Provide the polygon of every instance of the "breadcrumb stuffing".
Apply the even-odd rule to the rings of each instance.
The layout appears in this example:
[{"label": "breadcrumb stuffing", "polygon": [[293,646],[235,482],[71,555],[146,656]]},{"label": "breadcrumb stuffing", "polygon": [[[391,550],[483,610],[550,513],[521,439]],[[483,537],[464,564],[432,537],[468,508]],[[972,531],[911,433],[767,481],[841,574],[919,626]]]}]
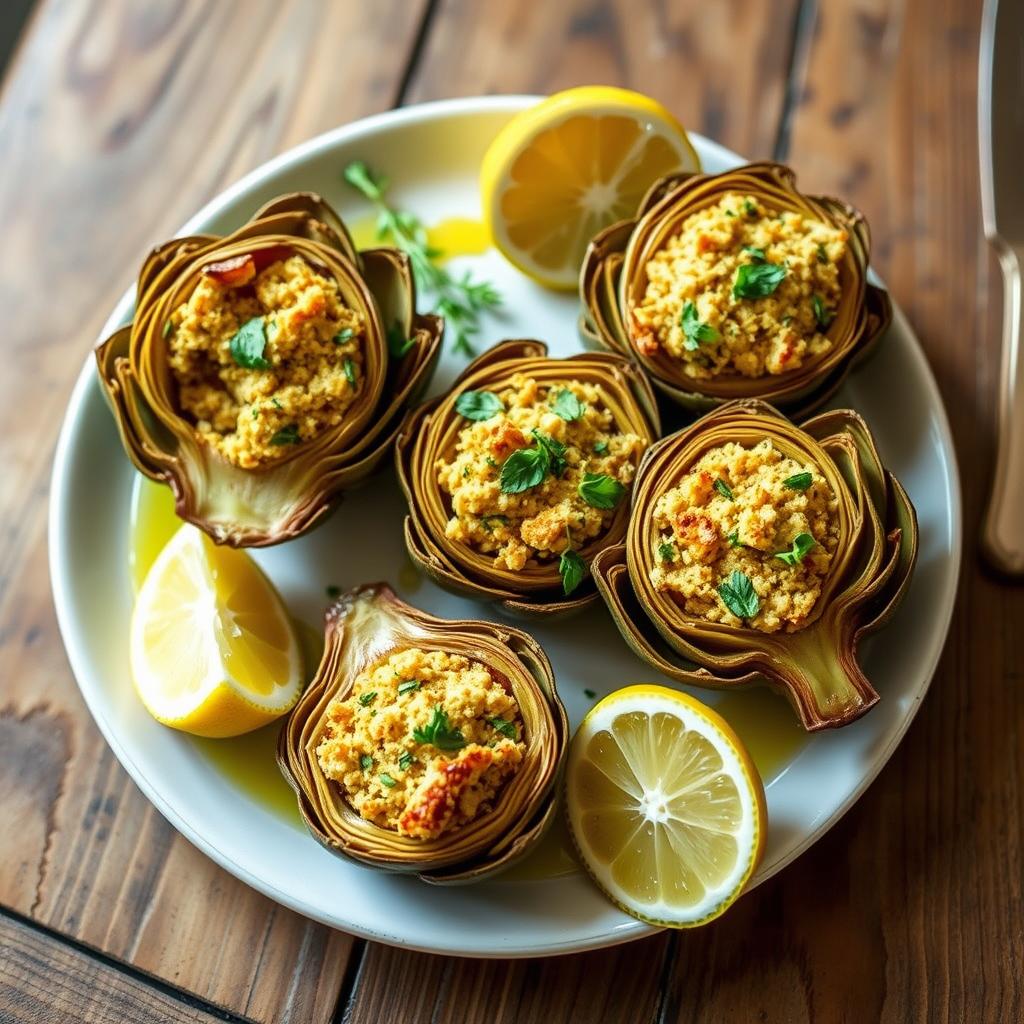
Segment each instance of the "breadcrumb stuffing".
[{"label": "breadcrumb stuffing", "polygon": [[[637,435],[619,431],[597,385],[573,380],[547,385],[519,373],[508,387],[497,393],[504,410],[480,422],[466,421],[452,455],[437,461],[437,481],[451,499],[451,513],[445,535],[484,554],[494,554],[494,566],[516,571],[556,558],[569,546],[576,550],[608,529],[615,510],[592,507],[578,492],[585,474],[607,475],[627,489],[632,483],[645,442]],[[503,463],[517,450],[537,446],[535,431],[564,447],[565,468],[560,475],[548,474],[539,484],[519,493],[504,493],[500,481]],[[566,420],[554,412],[554,403],[565,390],[586,407],[578,419]]]},{"label": "breadcrumb stuffing", "polygon": [[[381,663],[358,674],[348,698],[331,700],[326,711],[326,733],[316,752],[323,773],[339,785],[348,803],[367,821],[407,836],[429,840],[464,825],[491,808],[504,783],[517,771],[526,750],[521,712],[513,695],[488,667],[461,655],[411,648],[393,652]],[[430,729],[441,722],[438,732]]]},{"label": "breadcrumb stuffing", "polygon": [[[172,313],[167,326],[170,368],[177,384],[180,407],[193,420],[198,435],[228,461],[247,470],[277,459],[339,423],[364,386],[363,361],[364,318],[343,303],[336,280],[315,271],[300,255],[292,255],[273,262],[256,275],[252,266],[231,274],[238,283],[225,283],[212,273],[204,273],[189,298]],[[232,340],[247,323],[246,332],[254,340],[251,350],[266,366],[241,366],[232,351]]]},{"label": "breadcrumb stuffing", "polygon": [[[730,374],[753,378],[786,373],[827,352],[833,345],[825,333],[840,301],[839,266],[847,249],[847,232],[796,212],[776,210],[754,197],[730,192],[716,203],[691,214],[646,264],[647,286],[642,300],[631,308],[631,334],[640,352],[651,356],[661,350],[682,364],[682,373],[696,381]],[[733,293],[740,267],[770,264],[786,272],[780,282],[765,297],[747,297]],[[694,307],[686,316],[688,302]]]},{"label": "breadcrumb stuffing", "polygon": [[[765,632],[795,632],[805,624],[819,596],[838,544],[838,502],[832,489],[815,465],[785,456],[766,438],[750,449],[734,442],[709,450],[677,485],[658,498],[654,512],[653,568],[649,576],[656,589],[676,596],[687,613],[712,622],[749,626]],[[727,608],[719,589],[737,571],[747,575],[761,604],[756,616],[743,621]],[[791,549],[797,536],[808,533],[816,543],[794,566],[776,556]]]}]

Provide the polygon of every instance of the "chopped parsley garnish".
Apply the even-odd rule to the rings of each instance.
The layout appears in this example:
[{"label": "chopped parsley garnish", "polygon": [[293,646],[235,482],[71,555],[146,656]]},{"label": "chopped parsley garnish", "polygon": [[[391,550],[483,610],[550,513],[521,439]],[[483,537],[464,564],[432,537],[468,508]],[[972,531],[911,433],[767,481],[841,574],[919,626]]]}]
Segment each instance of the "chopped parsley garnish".
[{"label": "chopped parsley garnish", "polygon": [[743,572],[737,570],[732,572],[728,580],[718,587],[718,592],[723,602],[731,613],[742,619],[751,619],[758,613],[760,606],[760,600],[749,577]]},{"label": "chopped parsley garnish", "polygon": [[768,262],[741,265],[738,269],[732,291],[734,297],[753,299],[761,298],[771,295],[786,276],[787,268]]},{"label": "chopped parsley garnish", "polygon": [[403,358],[415,344],[415,338],[407,337],[401,323],[396,321],[388,331],[386,337],[388,349],[390,356],[397,359]]},{"label": "chopped parsley garnish", "polygon": [[738,528],[726,536],[730,547],[745,546],[739,539]]},{"label": "chopped parsley garnish", "polygon": [[255,317],[243,324],[230,340],[229,349],[232,357],[238,366],[251,369],[268,369],[271,365],[264,357],[266,340],[264,321],[262,317]]},{"label": "chopped parsley garnish", "polygon": [[481,518],[481,524],[488,533],[493,533],[493,523],[501,525],[507,525],[509,521],[507,517],[503,515],[488,515]]},{"label": "chopped parsley garnish", "polygon": [[396,781],[390,774],[381,772],[379,776],[381,783],[388,788],[392,788],[396,785]]},{"label": "chopped parsley garnish", "polygon": [[275,409],[283,411],[283,406],[278,398],[275,396],[271,398],[271,403]]},{"label": "chopped parsley garnish", "polygon": [[815,318],[818,325],[822,330],[827,329],[833,318],[833,313],[826,306],[821,296],[815,293],[812,297],[812,306]]},{"label": "chopped parsley garnish", "polygon": [[495,468],[499,468],[499,464],[492,456],[488,455],[485,460],[488,466]]},{"label": "chopped parsley garnish", "polygon": [[658,555],[662,561],[672,561],[675,557],[675,550],[674,545],[668,542],[662,542],[658,548]]},{"label": "chopped parsley garnish", "polygon": [[560,556],[559,569],[563,584],[563,591],[566,596],[570,595],[580,584],[587,574],[587,568],[582,559],[571,547],[567,546]]},{"label": "chopped parsley garnish", "polygon": [[371,768],[373,764],[373,759],[371,755],[367,754],[363,754],[360,758],[360,766],[363,771],[365,771]]},{"label": "chopped parsley garnish", "polygon": [[821,264],[828,264],[830,261],[825,247],[823,243],[818,243],[817,246],[816,255],[817,261]]},{"label": "chopped parsley garnish", "polygon": [[350,328],[345,328],[337,333],[332,339],[335,345],[340,345],[349,340],[354,336],[354,331]]},{"label": "chopped parsley garnish", "polygon": [[333,600],[337,598],[341,595],[341,589],[338,585],[328,584],[325,589],[326,595],[328,598]]},{"label": "chopped parsley garnish", "polygon": [[745,197],[743,204],[745,214],[749,217],[756,217],[759,213],[757,206],[749,199]]},{"label": "chopped parsley garnish", "polygon": [[360,705],[367,708],[377,698],[377,691],[371,691],[366,693],[361,694],[358,698]]},{"label": "chopped parsley garnish", "polygon": [[813,479],[811,472],[802,472],[786,478],[783,482],[783,486],[794,490],[803,491],[809,488]]},{"label": "chopped parsley garnish", "polygon": [[701,343],[712,343],[720,338],[719,332],[713,327],[700,321],[693,301],[687,301],[683,307],[680,318],[680,326],[684,335],[684,348],[690,351],[697,350]]},{"label": "chopped parsley garnish", "polygon": [[503,493],[519,493],[540,484],[549,472],[556,477],[561,475],[566,465],[564,457],[566,446],[533,428],[531,433],[536,442],[533,447],[520,449],[514,452],[505,460],[500,473],[500,488]]},{"label": "chopped parsley garnish", "polygon": [[444,254],[429,244],[426,228],[417,216],[407,210],[396,210],[387,202],[386,195],[389,183],[385,177],[373,171],[363,161],[354,161],[345,167],[343,173],[345,181],[373,203],[377,213],[377,234],[380,239],[389,241],[408,254],[417,287],[434,295],[436,312],[444,317],[452,337],[454,351],[472,355],[473,350],[470,340],[478,332],[481,313],[501,305],[502,297],[489,281],[474,281],[469,270],[457,278],[437,260]]},{"label": "chopped parsley garnish", "polygon": [[162,336],[166,339],[170,335],[173,329],[173,325],[172,320],[169,318],[165,320],[163,327]]},{"label": "chopped parsley garnish", "polygon": [[398,765],[401,771],[407,771],[415,759],[410,751],[403,751],[398,758]]},{"label": "chopped parsley garnish", "polygon": [[722,496],[729,500],[734,500],[734,494],[726,481],[721,478],[717,478],[714,482],[713,487]]},{"label": "chopped parsley garnish", "polygon": [[345,358],[343,365],[344,373],[350,385],[355,386],[356,382],[356,367],[354,362],[349,358]]},{"label": "chopped parsley garnish", "polygon": [[418,690],[421,685],[421,681],[414,679],[410,679],[400,682],[397,688],[397,693],[401,695]]},{"label": "chopped parsley garnish", "polygon": [[742,251],[750,255],[756,262],[766,262],[766,255],[764,249],[762,248],[751,246],[743,246]]},{"label": "chopped parsley garnish", "polygon": [[594,444],[593,451],[596,454],[605,454],[609,448],[608,441],[601,441]]},{"label": "chopped parsley garnish", "polygon": [[272,445],[279,446],[291,444],[298,444],[301,440],[297,424],[288,424],[276,432],[271,438],[270,442]]},{"label": "chopped parsley garnish", "polygon": [[811,534],[805,532],[798,534],[794,539],[790,550],[775,553],[774,557],[779,559],[788,565],[795,566],[799,564],[810,550],[816,545],[816,541]]},{"label": "chopped parsley garnish", "polygon": [[602,510],[610,510],[615,508],[626,492],[626,488],[615,478],[605,474],[599,474],[585,473],[577,488],[579,496],[590,506]]},{"label": "chopped parsley garnish", "polygon": [[515,740],[517,735],[514,723],[500,718],[492,718],[487,721],[497,731],[508,738]]},{"label": "chopped parsley garnish", "polygon": [[412,735],[414,740],[419,743],[431,744],[441,750],[459,750],[466,744],[461,731],[450,726],[448,716],[442,707],[436,705],[431,721],[423,727],[414,728]]},{"label": "chopped parsley garnish", "polygon": [[580,419],[586,411],[586,406],[570,389],[563,389],[558,392],[552,405],[552,410],[563,420],[570,422]]},{"label": "chopped parsley garnish", "polygon": [[592,700],[596,698],[597,695],[595,691],[589,688],[584,688],[583,692],[586,697]]},{"label": "chopped parsley garnish", "polygon": [[456,411],[465,418],[476,421],[486,420],[504,411],[504,404],[497,394],[487,391],[475,391],[469,390],[460,394],[455,404]]},{"label": "chopped parsley garnish", "polygon": [[725,215],[729,217],[734,217],[736,216],[735,212],[729,209],[725,209]]}]

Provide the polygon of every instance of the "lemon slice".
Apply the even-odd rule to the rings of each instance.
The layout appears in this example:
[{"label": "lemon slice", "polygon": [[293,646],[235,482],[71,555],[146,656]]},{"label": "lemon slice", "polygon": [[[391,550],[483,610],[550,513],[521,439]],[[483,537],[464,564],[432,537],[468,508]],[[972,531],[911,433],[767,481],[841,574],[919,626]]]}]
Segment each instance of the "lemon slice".
[{"label": "lemon slice", "polygon": [[130,628],[130,661],[134,684],[147,710],[161,723],[203,737],[228,737],[254,730],[288,711],[296,702],[304,685],[300,648],[286,610],[275,589],[247,553],[217,546],[197,528],[185,524],[173,535],[154,562],[137,595]]},{"label": "lemon slice", "polygon": [[672,171],[701,169],[699,159],[683,127],[660,103],[642,94],[608,86],[583,86],[558,93],[517,114],[498,134],[484,156],[481,169],[481,192],[484,217],[496,246],[517,268],[547,287],[575,289],[586,246],[599,229],[633,215],[646,190],[660,177]]},{"label": "lemon slice", "polygon": [[588,871],[607,895],[626,912],[650,923],[672,928],[700,925],[723,913],[741,892],[761,858],[766,830],[766,812],[762,781],[743,746],[722,717],[688,695],[660,686],[638,684],[608,695],[589,712],[572,740],[567,770],[567,808],[573,838]]}]

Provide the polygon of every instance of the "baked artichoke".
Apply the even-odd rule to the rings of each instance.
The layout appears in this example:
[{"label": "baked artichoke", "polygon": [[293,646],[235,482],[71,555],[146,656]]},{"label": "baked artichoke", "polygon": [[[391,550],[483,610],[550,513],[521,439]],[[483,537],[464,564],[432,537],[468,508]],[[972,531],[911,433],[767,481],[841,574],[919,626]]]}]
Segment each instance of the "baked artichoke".
[{"label": "baked artichoke", "polygon": [[437,317],[415,313],[415,290],[407,257],[397,249],[381,248],[359,253],[340,218],[318,195],[297,192],[269,203],[239,230],[224,238],[204,235],[175,239],[155,249],[141,266],[134,319],[96,348],[99,376],[111,403],[126,450],[139,471],[172,487],[179,517],[205,530],[215,541],[240,547],[270,545],[295,537],[315,525],[343,490],[362,481],[387,454],[407,407],[421,395],[436,362],[443,325]]},{"label": "baked artichoke", "polygon": [[858,641],[887,622],[907,588],[916,559],[918,535],[915,512],[902,486],[882,464],[867,425],[853,410],[823,412],[798,427],[773,408],[753,399],[726,404],[650,449],[637,474],[627,541],[601,553],[592,564],[597,585],[628,645],[651,665],[680,682],[715,688],[738,687],[761,681],[786,694],[807,730],[846,725],[871,708],[879,698],[857,661]]},{"label": "baked artichoke", "polygon": [[457,593],[500,603],[507,612],[525,616],[574,612],[597,598],[587,567],[595,554],[625,536],[628,507],[627,494],[643,452],[660,434],[655,398],[645,377],[624,357],[607,353],[582,354],[565,359],[549,359],[544,342],[514,339],[499,344],[470,364],[447,395],[418,408],[400,432],[395,451],[399,478],[410,508],[404,532],[409,553],[415,564],[438,584]]},{"label": "baked artichoke", "polygon": [[732,399],[759,398],[793,414],[816,408],[835,392],[852,366],[872,349],[892,319],[887,292],[867,282],[870,241],[868,226],[859,211],[839,200],[800,193],[791,169],[775,163],[757,163],[716,175],[680,173],[657,181],[642,202],[635,219],[617,223],[600,232],[590,244],[581,269],[581,333],[585,342],[625,354],[638,361],[664,396],[688,411],[703,412]]},{"label": "baked artichoke", "polygon": [[332,852],[389,871],[417,873],[425,881],[444,884],[474,881],[506,868],[526,853],[546,830],[555,812],[554,791],[567,744],[568,726],[547,656],[533,639],[519,630],[482,621],[446,621],[404,604],[385,583],[358,587],[340,597],[327,611],[324,656],[314,679],[287,720],[279,739],[278,764],[298,796],[300,811],[314,837]]}]

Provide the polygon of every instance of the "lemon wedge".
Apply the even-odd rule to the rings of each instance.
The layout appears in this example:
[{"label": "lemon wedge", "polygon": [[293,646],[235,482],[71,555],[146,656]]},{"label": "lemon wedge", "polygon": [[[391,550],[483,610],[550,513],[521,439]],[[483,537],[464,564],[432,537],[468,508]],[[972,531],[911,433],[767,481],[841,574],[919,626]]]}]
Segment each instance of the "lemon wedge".
[{"label": "lemon wedge", "polygon": [[484,218],[497,248],[519,269],[545,286],[562,289],[576,288],[582,257],[591,238],[602,228],[634,214],[643,195],[658,178],[672,171],[699,171],[700,161],[683,127],[660,103],[639,93],[609,86],[585,86],[562,91],[517,114],[498,134],[486,152],[481,167],[481,193]]},{"label": "lemon wedge", "polygon": [[240,735],[260,727],[292,709],[303,687],[303,668],[299,645],[283,602],[268,579],[245,552],[217,546],[194,526],[183,525],[166,544],[147,574],[137,596],[130,627],[130,664],[134,683],[145,708],[161,723],[201,737],[224,737]]},{"label": "lemon wedge", "polygon": [[577,730],[570,749],[567,773],[567,807],[571,832],[585,866],[601,889],[626,912],[655,925],[680,928],[701,925],[723,913],[744,889],[763,853],[767,822],[763,786],[754,764],[737,737],[719,715],[688,695],[660,686],[638,684],[613,693],[594,706]]}]

